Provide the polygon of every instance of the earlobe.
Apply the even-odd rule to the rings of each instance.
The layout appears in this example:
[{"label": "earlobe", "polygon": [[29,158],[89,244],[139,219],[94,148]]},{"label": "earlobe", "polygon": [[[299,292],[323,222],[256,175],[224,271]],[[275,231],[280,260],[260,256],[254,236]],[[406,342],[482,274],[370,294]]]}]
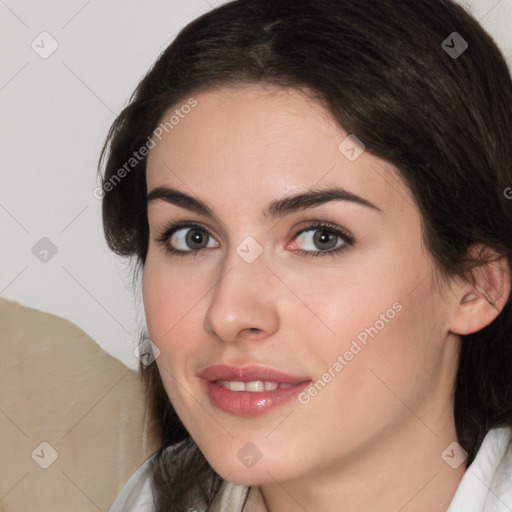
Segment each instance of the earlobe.
[{"label": "earlobe", "polygon": [[502,257],[483,264],[473,269],[473,282],[468,282],[459,289],[458,295],[459,299],[453,316],[451,320],[450,331],[459,335],[467,335],[479,331],[491,323],[499,314],[505,305],[510,295],[511,285],[511,270],[506,258]]}]

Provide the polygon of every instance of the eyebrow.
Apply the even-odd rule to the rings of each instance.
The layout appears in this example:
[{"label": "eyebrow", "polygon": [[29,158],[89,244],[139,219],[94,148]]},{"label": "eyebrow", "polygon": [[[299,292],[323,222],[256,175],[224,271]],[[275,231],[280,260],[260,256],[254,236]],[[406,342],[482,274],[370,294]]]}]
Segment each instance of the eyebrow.
[{"label": "eyebrow", "polygon": [[[339,187],[317,190],[311,190],[307,192],[282,198],[272,201],[268,207],[262,213],[264,219],[268,222],[278,217],[282,217],[291,213],[322,205],[332,201],[346,201],[358,204],[377,211],[383,213],[381,209],[369,201],[351,192]],[[216,217],[214,210],[209,204],[173,188],[161,186],[150,191],[147,196],[147,203],[158,200],[162,200],[166,202],[189,210],[210,218]]]}]

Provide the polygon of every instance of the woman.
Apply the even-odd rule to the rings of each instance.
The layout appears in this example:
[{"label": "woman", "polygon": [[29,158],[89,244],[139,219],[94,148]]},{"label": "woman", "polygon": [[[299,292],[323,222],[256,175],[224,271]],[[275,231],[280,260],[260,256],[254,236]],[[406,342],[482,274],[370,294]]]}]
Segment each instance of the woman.
[{"label": "woman", "polygon": [[188,25],[158,59],[112,127],[103,153],[104,225],[108,244],[117,254],[134,257],[142,271],[144,308],[154,357],[140,364],[162,447],[135,472],[111,510],[314,511],[408,510],[438,512],[499,511],[512,509],[512,309],[510,296],[512,252],[512,204],[506,191],[512,185],[512,87],[510,73],[496,45],[473,18],[450,0],[314,0],[236,0],[209,12]]}]

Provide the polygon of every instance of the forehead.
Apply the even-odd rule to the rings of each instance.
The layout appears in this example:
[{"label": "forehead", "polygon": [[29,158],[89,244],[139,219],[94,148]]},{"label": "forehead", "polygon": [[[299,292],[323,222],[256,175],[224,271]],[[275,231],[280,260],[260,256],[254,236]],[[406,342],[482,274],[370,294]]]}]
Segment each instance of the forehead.
[{"label": "forehead", "polygon": [[195,107],[183,108],[189,99],[173,106],[163,117],[163,123],[175,113],[174,124],[168,124],[160,139],[153,137],[157,145],[148,153],[147,180],[148,190],[165,185],[196,192],[202,196],[229,195],[234,198],[249,191],[251,199],[268,202],[278,196],[305,191],[315,187],[341,186],[356,194],[365,196],[383,209],[400,210],[405,202],[414,207],[412,197],[390,164],[365,151],[353,161],[341,151],[353,140],[321,105],[303,92],[295,89],[283,89],[271,86],[249,85],[244,87],[211,89],[194,95]]}]

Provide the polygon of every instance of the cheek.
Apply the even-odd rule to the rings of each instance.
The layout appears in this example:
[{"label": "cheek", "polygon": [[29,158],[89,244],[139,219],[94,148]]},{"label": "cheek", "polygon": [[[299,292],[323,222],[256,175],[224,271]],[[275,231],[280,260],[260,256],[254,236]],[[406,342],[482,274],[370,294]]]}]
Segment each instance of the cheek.
[{"label": "cheek", "polygon": [[[439,380],[442,367],[442,346],[443,336],[441,322],[432,330],[434,312],[429,284],[425,283],[424,287],[409,295],[396,293],[384,294],[379,299],[374,296],[358,311],[354,304],[347,304],[347,310],[343,321],[338,320],[336,339],[326,347],[323,356],[325,368],[336,375],[321,398],[325,410],[329,410],[342,403],[356,417],[372,421],[375,425],[385,424],[404,411],[404,403],[413,409],[425,399]],[[357,428],[352,434],[357,434]]]},{"label": "cheek", "polygon": [[152,341],[165,346],[167,340],[175,338],[175,333],[186,324],[190,316],[194,314],[194,309],[199,303],[204,292],[204,286],[197,280],[188,278],[175,271],[168,265],[148,255],[143,274],[143,302],[149,334]]},{"label": "cheek", "polygon": [[156,361],[165,389],[172,403],[179,403],[179,395],[176,381],[183,382],[182,372],[185,368],[188,357],[188,351],[193,350],[190,338],[183,330],[187,320],[194,314],[193,303],[197,301],[190,289],[180,285],[163,263],[157,262],[156,263],[149,253],[143,272],[143,301],[149,337],[160,350],[160,355]]},{"label": "cheek", "polygon": [[161,352],[156,361],[167,392],[171,401],[179,403],[179,387],[175,381],[184,384],[193,372],[196,366],[207,362],[202,360],[209,354],[206,339],[202,332],[204,328],[204,305],[208,298],[205,293],[210,287],[205,284],[205,280],[195,276],[191,278],[190,273],[157,258],[153,258],[148,254],[143,274],[143,295],[145,314],[149,337]]},{"label": "cheek", "polygon": [[295,311],[291,310],[289,315],[311,332],[306,339],[321,341],[320,346],[342,353],[350,347],[351,341],[357,339],[363,344],[373,336],[389,330],[391,324],[399,322],[406,295],[413,287],[415,282],[413,274],[394,276],[392,267],[384,265],[367,269],[361,265],[346,266],[357,270],[351,271],[338,271],[338,276],[334,273],[328,275],[323,271],[311,272],[293,281],[291,276],[288,280],[293,283],[294,293],[307,304],[307,308],[295,305]]},{"label": "cheek", "polygon": [[[444,338],[442,312],[434,307],[432,280],[428,278],[432,269],[431,264],[422,250],[383,251],[378,265],[359,266],[356,272],[343,274],[343,278],[325,283],[320,287],[311,287],[311,280],[306,280],[294,290],[307,298],[308,305],[315,314],[315,318],[309,311],[309,322],[302,321],[305,331],[311,333],[305,337],[316,341],[317,370],[323,368],[341,376],[345,390],[355,389],[363,383],[368,388],[382,385],[376,375],[382,375],[391,386],[407,387],[407,382],[416,382],[419,374],[428,378],[435,374],[441,352],[440,340]],[[295,314],[299,322],[301,315]],[[339,355],[343,361],[339,365]]]}]

